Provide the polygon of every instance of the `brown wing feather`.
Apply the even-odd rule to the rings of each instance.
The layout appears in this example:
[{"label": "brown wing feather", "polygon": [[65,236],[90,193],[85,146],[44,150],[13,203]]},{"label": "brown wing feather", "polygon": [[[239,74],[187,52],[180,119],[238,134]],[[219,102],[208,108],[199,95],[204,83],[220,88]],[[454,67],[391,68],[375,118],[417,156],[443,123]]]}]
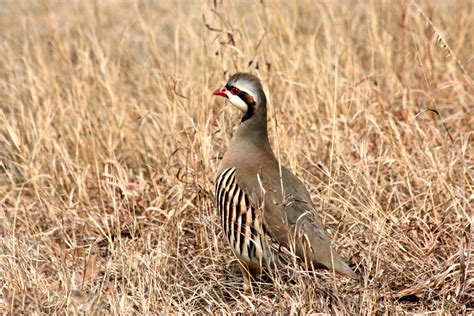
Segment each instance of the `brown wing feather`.
[{"label": "brown wing feather", "polygon": [[[285,168],[282,169],[282,176],[281,178],[277,164],[260,164],[264,167],[253,168],[249,166],[238,169],[237,176],[240,185],[247,191],[253,193],[253,203],[259,206],[263,205],[264,213],[264,222],[270,236],[281,245],[294,250],[297,256],[310,262],[316,267],[333,269],[338,273],[348,277],[357,279],[358,277],[336,252],[332,248],[328,237],[324,230],[320,218],[311,211],[315,208],[309,194],[300,180]],[[282,184],[280,179],[284,179]]]}]

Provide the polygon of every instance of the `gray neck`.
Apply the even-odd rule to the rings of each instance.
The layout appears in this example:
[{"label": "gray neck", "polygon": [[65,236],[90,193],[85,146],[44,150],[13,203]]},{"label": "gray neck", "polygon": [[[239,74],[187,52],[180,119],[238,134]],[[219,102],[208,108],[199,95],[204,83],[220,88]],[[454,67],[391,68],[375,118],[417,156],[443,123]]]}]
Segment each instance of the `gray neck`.
[{"label": "gray neck", "polygon": [[272,152],[268,137],[267,123],[266,112],[266,100],[264,99],[262,103],[257,106],[254,113],[251,117],[240,123],[239,127],[236,133],[233,138],[233,141],[238,142],[245,142],[254,145],[259,148]]}]

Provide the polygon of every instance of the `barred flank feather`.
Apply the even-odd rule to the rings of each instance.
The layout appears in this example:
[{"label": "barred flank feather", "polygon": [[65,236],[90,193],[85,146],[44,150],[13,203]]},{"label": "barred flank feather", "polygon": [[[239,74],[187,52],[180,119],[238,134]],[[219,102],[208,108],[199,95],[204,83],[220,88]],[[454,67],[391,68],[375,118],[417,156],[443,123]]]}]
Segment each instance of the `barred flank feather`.
[{"label": "barred flank feather", "polygon": [[267,248],[265,234],[261,222],[257,219],[255,207],[251,205],[248,195],[238,186],[235,176],[236,172],[236,168],[229,168],[222,171],[216,179],[215,188],[215,194],[217,209],[220,214],[223,231],[233,251],[240,259],[250,263],[260,264],[266,261],[270,258],[265,258],[266,248]]}]

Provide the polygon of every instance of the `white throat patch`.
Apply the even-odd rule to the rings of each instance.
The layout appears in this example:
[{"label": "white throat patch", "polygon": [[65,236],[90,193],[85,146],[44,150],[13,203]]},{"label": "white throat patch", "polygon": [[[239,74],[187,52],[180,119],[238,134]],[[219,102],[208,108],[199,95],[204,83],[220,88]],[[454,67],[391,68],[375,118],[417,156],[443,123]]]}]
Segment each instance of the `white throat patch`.
[{"label": "white throat patch", "polygon": [[226,93],[230,102],[240,110],[244,112],[247,112],[248,108],[247,104],[238,96],[237,95],[233,95],[230,91],[227,91]]}]

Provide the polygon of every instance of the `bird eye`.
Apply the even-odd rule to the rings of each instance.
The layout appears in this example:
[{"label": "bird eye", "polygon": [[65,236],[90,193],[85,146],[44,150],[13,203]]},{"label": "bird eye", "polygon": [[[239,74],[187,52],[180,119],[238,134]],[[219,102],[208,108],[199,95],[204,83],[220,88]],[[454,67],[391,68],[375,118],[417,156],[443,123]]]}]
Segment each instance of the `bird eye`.
[{"label": "bird eye", "polygon": [[234,87],[233,86],[230,90],[230,91],[233,95],[237,95],[240,91],[238,88]]}]

